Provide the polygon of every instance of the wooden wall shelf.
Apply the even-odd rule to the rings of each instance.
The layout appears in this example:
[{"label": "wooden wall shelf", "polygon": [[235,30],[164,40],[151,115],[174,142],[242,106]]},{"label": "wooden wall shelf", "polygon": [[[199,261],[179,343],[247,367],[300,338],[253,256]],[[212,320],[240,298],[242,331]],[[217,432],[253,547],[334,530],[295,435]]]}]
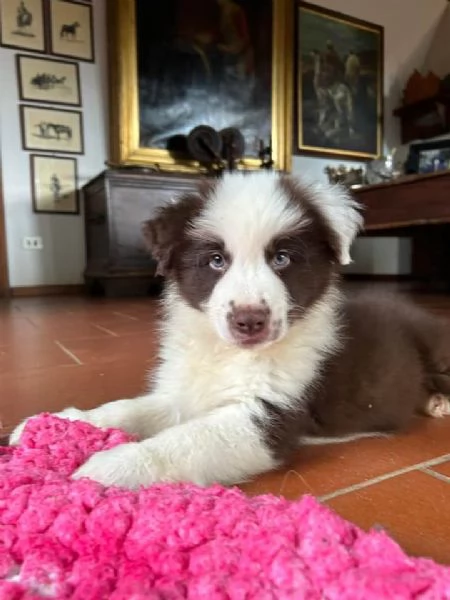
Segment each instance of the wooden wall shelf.
[{"label": "wooden wall shelf", "polygon": [[448,85],[444,86],[444,82],[432,73],[423,76],[415,70],[409,79],[403,93],[403,105],[394,110],[393,114],[401,119],[401,140],[403,144],[420,139],[426,139],[450,132],[450,93]]}]

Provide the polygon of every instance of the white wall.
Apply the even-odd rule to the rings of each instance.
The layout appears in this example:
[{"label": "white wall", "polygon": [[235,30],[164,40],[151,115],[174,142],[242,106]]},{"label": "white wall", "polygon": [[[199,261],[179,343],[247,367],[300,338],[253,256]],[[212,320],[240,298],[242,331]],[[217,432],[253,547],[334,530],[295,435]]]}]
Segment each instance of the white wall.
[{"label": "white wall", "polygon": [[[399,130],[399,120],[391,114],[400,103],[404,85],[414,69],[422,66],[436,30],[447,5],[447,0],[311,0],[314,4],[344,13],[384,26],[385,57],[384,74],[385,96],[384,118],[385,126],[385,151],[398,147],[400,143]],[[411,247],[408,239],[387,238],[361,239],[356,242],[353,253],[354,263],[347,269],[351,272],[382,274],[402,274],[410,272],[410,263]],[[325,180],[324,167],[328,165],[336,166],[340,164],[355,166],[352,162],[339,160],[294,156],[293,161],[293,172],[299,174],[307,172],[314,176]]]},{"label": "white wall", "polygon": [[[11,286],[54,284],[75,284],[81,282],[85,262],[83,221],[81,216],[36,215],[32,212],[28,153],[21,149],[17,86],[14,57],[16,51],[0,47],[0,144],[3,167],[4,196],[10,282]],[[414,68],[420,66],[448,0],[314,0],[317,4],[383,25],[385,29],[385,42],[386,142],[389,149],[398,144],[398,123],[391,112],[398,104],[404,83]],[[105,8],[107,0],[95,0],[92,4],[94,9],[96,64],[80,62],[85,142],[85,155],[77,157],[81,185],[103,170],[107,152],[107,109]],[[355,247],[353,271],[372,273],[388,273],[407,272],[409,267],[409,247],[407,240],[388,239],[360,240]],[[322,179],[325,165],[343,162],[302,156],[293,158],[293,172],[300,173],[307,171]],[[22,237],[40,235],[44,238],[44,249],[40,251],[27,251],[22,248]]]},{"label": "white wall", "polygon": [[[23,286],[82,283],[85,262],[84,243],[84,228],[82,216],[33,214],[32,209],[29,163],[29,152],[22,151],[18,102],[18,91],[15,62],[15,54],[27,52],[0,47],[0,138],[3,178],[7,244],[10,286]],[[107,80],[105,14],[105,0],[95,0],[92,4],[94,9],[95,50],[96,58],[95,64],[79,62],[80,68],[84,126],[85,155],[77,156],[80,187],[103,169],[107,154]],[[44,247],[42,251],[23,250],[22,243],[23,236],[42,236]]]}]

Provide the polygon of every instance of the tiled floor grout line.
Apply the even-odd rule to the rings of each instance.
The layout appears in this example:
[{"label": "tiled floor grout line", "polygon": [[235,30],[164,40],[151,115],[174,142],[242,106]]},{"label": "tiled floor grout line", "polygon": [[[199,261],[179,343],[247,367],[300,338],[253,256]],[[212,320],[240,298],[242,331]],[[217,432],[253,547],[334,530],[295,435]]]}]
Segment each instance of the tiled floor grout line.
[{"label": "tiled floor grout line", "polygon": [[54,340],[54,342],[62,351],[79,365],[83,365],[83,362],[72,352],[67,348],[60,342],[56,340]]},{"label": "tiled floor grout line", "polygon": [[39,326],[35,323],[33,321],[29,316],[24,316],[25,320],[29,322],[35,329],[39,329]]},{"label": "tiled floor grout line", "polygon": [[450,477],[433,470],[426,467],[423,468],[419,470],[428,475],[445,482],[450,484]]},{"label": "tiled floor grout line", "polygon": [[119,337],[119,335],[113,331],[107,328],[100,325],[94,324],[92,326],[106,333],[111,336],[115,337]]},{"label": "tiled floor grout line", "polygon": [[335,491],[318,497],[319,501],[327,501],[343,495],[369,487],[373,485],[413,471],[425,469],[423,468],[434,466],[450,460],[450,454],[445,454],[445,455],[406,467],[370,479]]},{"label": "tiled floor grout line", "polygon": [[116,316],[120,316],[124,318],[126,318],[130,320],[138,321],[139,319],[136,317],[119,312],[115,311],[112,313],[116,315]]}]

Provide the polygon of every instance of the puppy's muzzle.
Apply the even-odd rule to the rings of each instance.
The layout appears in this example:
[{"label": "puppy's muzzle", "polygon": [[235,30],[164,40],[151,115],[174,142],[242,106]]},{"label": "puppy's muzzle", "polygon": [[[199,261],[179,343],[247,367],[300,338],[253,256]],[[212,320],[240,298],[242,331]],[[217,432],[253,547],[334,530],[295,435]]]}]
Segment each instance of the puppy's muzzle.
[{"label": "puppy's muzzle", "polygon": [[237,342],[242,345],[254,345],[265,341],[269,335],[270,311],[266,306],[238,306],[234,307],[228,316],[228,320],[230,331]]}]

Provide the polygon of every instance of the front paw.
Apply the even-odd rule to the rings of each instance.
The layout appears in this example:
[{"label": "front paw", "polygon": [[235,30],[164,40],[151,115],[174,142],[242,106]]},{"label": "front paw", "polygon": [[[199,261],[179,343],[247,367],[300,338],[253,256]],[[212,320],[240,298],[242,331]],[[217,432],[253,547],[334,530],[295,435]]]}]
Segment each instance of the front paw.
[{"label": "front paw", "polygon": [[[66,419],[73,421],[75,420],[88,421],[86,417],[86,412],[75,408],[68,408],[58,413],[54,413],[54,416],[59,418]],[[36,418],[37,415],[26,419],[15,428],[9,437],[9,444],[10,446],[19,444],[23,431],[30,419]]]},{"label": "front paw", "polygon": [[126,443],[108,450],[95,453],[72,475],[73,479],[87,478],[108,486],[116,486],[135,490],[142,486],[147,486],[159,480],[158,474],[160,470],[152,458],[139,443]]},{"label": "front paw", "polygon": [[27,418],[15,428],[9,436],[9,438],[8,442],[10,446],[17,445],[18,445],[24,429],[30,419],[31,418]]}]

